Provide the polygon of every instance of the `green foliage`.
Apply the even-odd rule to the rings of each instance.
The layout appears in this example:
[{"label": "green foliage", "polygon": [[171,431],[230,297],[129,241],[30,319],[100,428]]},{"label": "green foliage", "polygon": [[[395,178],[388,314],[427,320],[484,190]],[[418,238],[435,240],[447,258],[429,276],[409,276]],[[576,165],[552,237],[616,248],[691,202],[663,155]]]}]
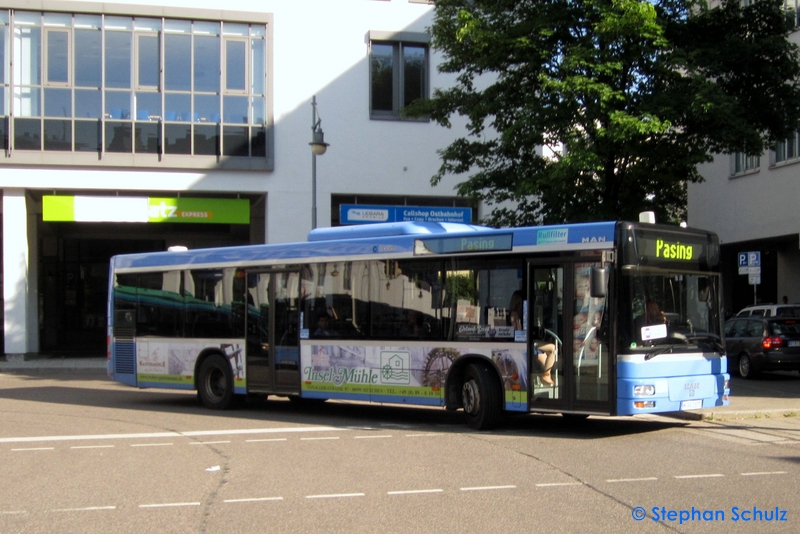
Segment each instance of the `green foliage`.
[{"label": "green foliage", "polygon": [[435,185],[447,174],[466,175],[457,192],[496,207],[486,222],[498,226],[592,220],[636,218],[640,210],[654,210],[662,223],[685,218],[686,183],[701,180],[696,165],[708,161],[712,152],[760,154],[763,149],[788,136],[800,122],[800,64],[797,48],[786,39],[794,27],[780,0],[760,0],[745,8],[732,0],[713,10],[699,0],[437,0],[432,32],[433,46],[445,55],[439,71],[457,75],[457,84],[434,92],[432,99],[412,105],[411,114],[425,114],[448,128],[454,115],[466,117],[468,133],[440,151],[442,165],[432,181]]}]

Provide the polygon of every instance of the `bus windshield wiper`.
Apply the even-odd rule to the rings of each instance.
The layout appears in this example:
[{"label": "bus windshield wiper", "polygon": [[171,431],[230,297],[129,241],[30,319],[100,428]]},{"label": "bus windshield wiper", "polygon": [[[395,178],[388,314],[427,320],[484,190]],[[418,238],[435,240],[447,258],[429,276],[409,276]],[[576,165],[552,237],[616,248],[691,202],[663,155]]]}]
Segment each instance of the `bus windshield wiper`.
[{"label": "bus windshield wiper", "polygon": [[662,346],[653,350],[649,352],[645,355],[644,360],[647,361],[657,356],[668,352],[672,352],[674,348],[673,344]]}]

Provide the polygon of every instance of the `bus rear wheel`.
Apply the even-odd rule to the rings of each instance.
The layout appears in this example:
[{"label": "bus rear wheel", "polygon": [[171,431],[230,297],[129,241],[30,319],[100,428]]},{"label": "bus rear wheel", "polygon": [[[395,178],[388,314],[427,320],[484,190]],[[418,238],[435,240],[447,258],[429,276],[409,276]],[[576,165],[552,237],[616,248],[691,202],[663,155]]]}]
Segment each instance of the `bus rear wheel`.
[{"label": "bus rear wheel", "polygon": [[203,404],[208,408],[218,410],[223,410],[231,407],[234,396],[233,373],[230,365],[226,359],[219,355],[212,355],[204,360],[199,369],[198,388],[198,395]]},{"label": "bus rear wheel", "polygon": [[462,387],[462,406],[466,415],[468,427],[478,430],[484,430],[494,428],[500,420],[502,408],[500,388],[496,381],[492,379],[491,373],[487,366],[473,363],[468,365],[465,369],[464,380]]}]

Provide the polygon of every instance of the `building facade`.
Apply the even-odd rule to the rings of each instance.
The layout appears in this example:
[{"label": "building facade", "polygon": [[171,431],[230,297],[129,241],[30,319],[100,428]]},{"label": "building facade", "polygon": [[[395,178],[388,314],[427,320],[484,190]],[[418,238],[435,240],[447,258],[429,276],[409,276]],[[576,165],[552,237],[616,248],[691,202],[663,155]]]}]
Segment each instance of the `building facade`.
[{"label": "building facade", "polygon": [[[98,353],[104,351],[108,261],[113,254],[166,249],[171,246],[201,247],[305,240],[315,207],[319,227],[340,224],[340,204],[466,207],[466,200],[454,197],[454,178],[433,189],[429,180],[439,167],[438,151],[459,134],[458,123],[449,131],[427,120],[404,117],[403,107],[451,81],[436,71],[437,59],[424,29],[432,22],[433,5],[426,0],[234,0],[223,9],[208,0],[125,3],[8,0],[0,5],[0,183],[2,190],[2,225],[4,352],[8,357],[57,352]],[[312,127],[322,127],[330,147],[323,156],[311,156]]]},{"label": "building facade", "polygon": [[[800,159],[796,155],[782,160],[780,145],[777,152],[770,151],[757,158],[746,158],[741,155],[717,155],[711,163],[701,166],[700,171],[705,180],[702,184],[689,184],[688,225],[714,231],[720,235],[722,253],[725,309],[727,314],[734,314],[744,307],[756,303],[780,303],[785,296],[789,302],[800,302],[800,223],[794,201],[800,194]],[[749,159],[749,165],[739,165]],[[753,259],[757,259],[757,265],[752,265]]]},{"label": "building facade", "polygon": [[[743,307],[757,303],[779,303],[785,298],[790,302],[800,302],[800,221],[794,201],[800,194],[800,130],[759,156],[748,156],[742,153],[715,156],[712,162],[700,166],[699,170],[705,181],[688,187],[688,221],[690,225],[715,231],[721,237],[724,283],[724,303],[727,314],[735,314]],[[795,10],[797,24],[800,25],[800,12],[795,0],[786,0],[787,8]],[[791,42],[800,43],[800,31],[790,35]]]}]

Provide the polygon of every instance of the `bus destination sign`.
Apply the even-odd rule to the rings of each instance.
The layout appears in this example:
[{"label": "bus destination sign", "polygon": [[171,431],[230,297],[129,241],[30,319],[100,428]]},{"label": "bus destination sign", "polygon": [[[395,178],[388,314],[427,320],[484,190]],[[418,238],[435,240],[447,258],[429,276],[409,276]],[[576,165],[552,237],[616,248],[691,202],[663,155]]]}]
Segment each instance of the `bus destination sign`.
[{"label": "bus destination sign", "polygon": [[694,246],[690,244],[683,244],[680,242],[671,242],[664,239],[656,239],[655,248],[655,254],[656,258],[690,261],[696,257],[693,254]]},{"label": "bus destination sign", "polygon": [[480,252],[507,251],[511,251],[513,247],[513,234],[498,234],[496,235],[450,237],[419,239],[415,240],[414,254],[417,255]]},{"label": "bus destination sign", "polygon": [[706,264],[715,264],[718,259],[718,252],[713,249],[714,243],[709,243],[708,239],[704,236],[686,234],[680,235],[670,232],[655,232],[635,231],[635,250],[629,246],[625,246],[625,263],[634,264],[646,260],[652,264],[667,263],[674,265],[680,264],[700,266]]}]

